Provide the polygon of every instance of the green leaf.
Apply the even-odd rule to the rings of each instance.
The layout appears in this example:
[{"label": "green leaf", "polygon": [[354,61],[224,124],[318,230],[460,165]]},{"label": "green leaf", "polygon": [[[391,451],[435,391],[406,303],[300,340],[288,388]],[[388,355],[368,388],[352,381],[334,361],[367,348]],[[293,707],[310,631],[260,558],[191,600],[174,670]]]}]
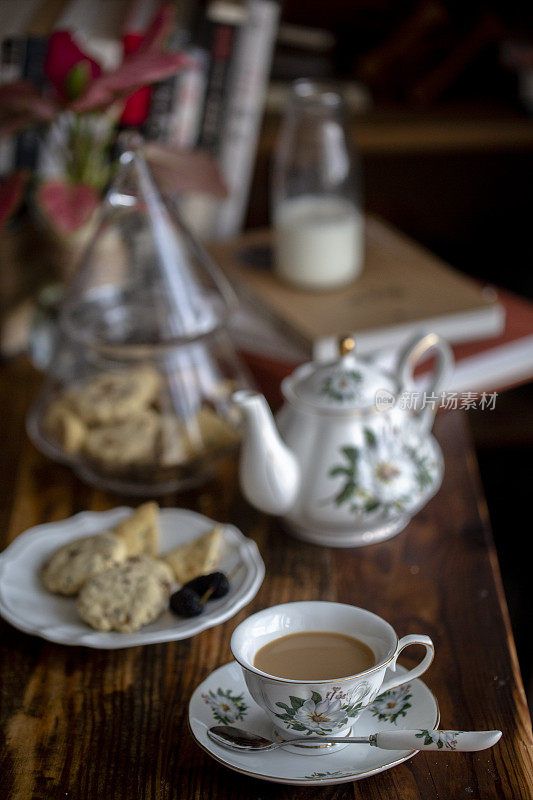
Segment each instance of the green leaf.
[{"label": "green leaf", "polygon": [[345,475],[349,476],[353,473],[351,470],[345,467],[341,466],[335,466],[329,471],[328,476],[331,477],[335,477],[339,475]]},{"label": "green leaf", "polygon": [[365,440],[368,446],[375,449],[377,442],[376,437],[374,433],[371,429],[364,428],[364,434]]},{"label": "green leaf", "polygon": [[376,500],[370,500],[365,504],[364,509],[367,513],[371,512],[375,510],[380,507],[380,502]]},{"label": "green leaf", "polygon": [[292,723],[292,729],[299,731],[306,731],[306,728],[302,725],[299,723]]},{"label": "green leaf", "polygon": [[65,78],[64,87],[65,92],[70,100],[74,100],[81,96],[88,87],[91,77],[91,70],[88,61],[80,61],[70,69]]},{"label": "green leaf", "polygon": [[362,702],[359,702],[359,703],[351,705],[346,708],[346,713],[350,716],[355,716],[357,713],[362,707]]},{"label": "green leaf", "polygon": [[293,709],[297,710],[298,709],[303,705],[305,701],[304,699],[293,696],[289,696],[290,701],[293,708]]},{"label": "green leaf", "polygon": [[341,448],[341,451],[349,461],[355,464],[358,456],[358,449],[352,446],[346,446]]},{"label": "green leaf", "polygon": [[351,370],[346,373],[351,376],[354,381],[354,382],[358,383],[362,382],[362,376],[360,372],[354,370]]},{"label": "green leaf", "polygon": [[439,739],[437,743],[437,745],[438,749],[442,749],[443,745],[443,742]]},{"label": "green leaf", "polygon": [[316,703],[318,703],[322,701],[321,695],[318,692],[314,691],[312,693],[312,700]]},{"label": "green leaf", "polygon": [[284,703],[280,702],[276,702],[276,706],[283,708],[286,712],[288,715],[293,716],[295,712],[295,709],[288,706]]},{"label": "green leaf", "polygon": [[352,481],[348,481],[339,493],[335,498],[335,505],[341,505],[349,500],[352,496],[355,490],[355,485]]}]

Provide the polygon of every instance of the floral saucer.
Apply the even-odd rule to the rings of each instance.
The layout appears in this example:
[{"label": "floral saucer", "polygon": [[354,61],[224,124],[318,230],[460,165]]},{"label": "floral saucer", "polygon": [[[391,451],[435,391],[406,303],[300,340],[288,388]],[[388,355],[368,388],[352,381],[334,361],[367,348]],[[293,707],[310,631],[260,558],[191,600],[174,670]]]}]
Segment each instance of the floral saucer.
[{"label": "floral saucer", "polygon": [[[236,753],[215,744],[207,736],[207,729],[214,725],[235,725],[272,739],[272,728],[265,714],[253,700],[247,690],[240,667],[235,661],[216,669],[193,693],[189,706],[189,725],[196,742],[217,761],[242,774],[273,782],[298,785],[327,785],[359,780],[386,770],[412,757],[419,751],[388,751],[365,745],[351,744],[338,751],[324,754],[318,765],[306,754],[295,754],[284,749],[263,753]],[[363,735],[386,730],[411,729],[432,729],[438,726],[440,716],[436,697],[419,678],[381,695],[361,714],[353,730],[354,735]],[[399,665],[396,670],[400,673],[406,671]]]}]

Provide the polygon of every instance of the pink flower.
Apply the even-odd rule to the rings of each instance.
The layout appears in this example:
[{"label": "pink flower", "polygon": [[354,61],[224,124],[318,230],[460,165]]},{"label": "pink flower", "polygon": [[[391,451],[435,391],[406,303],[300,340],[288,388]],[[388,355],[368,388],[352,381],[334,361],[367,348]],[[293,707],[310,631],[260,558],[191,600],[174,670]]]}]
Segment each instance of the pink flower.
[{"label": "pink flower", "polygon": [[36,202],[43,215],[58,234],[65,235],[74,232],[84,225],[91,217],[100,202],[100,196],[94,188],[82,183],[71,183],[62,179],[52,179],[41,183],[36,192]]},{"label": "pink flower", "polygon": [[162,49],[166,38],[173,24],[174,11],[171,5],[165,3],[158,12],[138,48],[133,52],[126,53],[121,64],[114,70],[103,72],[100,65],[80,48],[71,33],[64,31],[55,31],[50,37],[44,71],[55,90],[55,97],[42,97],[34,86],[27,81],[18,81],[0,86],[0,136],[15,132],[31,125],[52,121],[62,111],[67,110],[79,113],[108,109],[116,104],[123,104],[132,93],[141,88],[171,76],[190,63],[190,58],[183,53],[165,53]]},{"label": "pink flower", "polygon": [[93,80],[101,75],[102,70],[99,64],[81,50],[70,33],[66,31],[55,31],[50,35],[45,65],[45,74],[54,87],[57,94],[62,100],[67,101],[73,100],[80,96],[88,87]]},{"label": "pink flower", "polygon": [[[168,53],[163,50],[167,38],[174,24],[174,6],[164,2],[140,41],[125,43],[125,52],[122,63],[114,70],[103,72],[99,63],[82,50],[69,31],[56,31],[50,36],[44,71],[54,91],[41,95],[36,86],[25,79],[0,85],[0,136],[12,134],[31,126],[51,123],[67,111],[69,119],[75,115],[71,136],[65,143],[65,177],[42,182],[36,191],[36,199],[42,213],[58,232],[65,234],[78,229],[89,220],[100,199],[100,192],[107,180],[107,173],[96,182],[94,164],[96,158],[106,162],[109,136],[84,140],[79,133],[85,113],[90,121],[96,116],[90,112],[106,112],[110,126],[116,121],[130,96],[131,100],[126,112],[128,124],[139,124],[146,114],[151,84],[169,77],[191,63],[190,57],[180,52]],[[225,196],[226,190],[216,165],[206,153],[190,153],[154,144],[152,151],[147,147],[146,156],[163,183],[162,192],[191,191],[209,192],[219,197]],[[15,176],[0,187],[0,226],[13,212],[21,197],[26,178]]]}]

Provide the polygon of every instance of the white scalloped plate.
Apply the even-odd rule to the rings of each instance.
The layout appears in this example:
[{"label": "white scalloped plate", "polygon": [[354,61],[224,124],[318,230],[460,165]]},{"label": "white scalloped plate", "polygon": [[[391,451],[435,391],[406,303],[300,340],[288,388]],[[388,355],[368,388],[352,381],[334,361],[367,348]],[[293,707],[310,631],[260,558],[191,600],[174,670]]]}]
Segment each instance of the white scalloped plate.
[{"label": "white scalloped plate", "polygon": [[[265,573],[265,567],[255,542],[247,538],[233,525],[223,525],[224,551],[219,568],[227,574],[233,573],[230,592],[223,598],[209,602],[203,614],[197,618],[182,619],[165,610],[157,620],[133,633],[101,632],[93,630],[78,617],[75,599],[52,594],[45,589],[40,580],[39,571],[42,564],[56,548],[74,539],[109,529],[128,516],[133,509],[121,507],[105,512],[84,512],[63,521],[39,525],[19,535],[0,555],[0,615],[18,629],[54,642],[70,645],[80,645],[100,649],[112,649],[184,639],[226,621],[253,599],[260,587]],[[160,512],[161,546],[162,553],[200,536],[214,527],[215,521],[189,510],[164,508]]]}]

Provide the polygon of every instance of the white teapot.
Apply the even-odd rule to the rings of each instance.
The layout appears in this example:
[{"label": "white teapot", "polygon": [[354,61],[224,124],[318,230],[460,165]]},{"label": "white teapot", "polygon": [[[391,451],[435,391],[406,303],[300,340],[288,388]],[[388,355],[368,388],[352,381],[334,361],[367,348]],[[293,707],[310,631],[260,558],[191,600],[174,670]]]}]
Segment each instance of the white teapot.
[{"label": "white teapot", "polygon": [[436,395],[445,385],[454,363],[450,347],[436,334],[431,333],[410,342],[401,355],[396,374],[385,372],[370,361],[355,357],[353,338],[344,338],[340,344],[340,358],[330,363],[312,362],[301,366],[282,382],[281,388],[286,402],[277,416],[277,428],[264,396],[248,391],[237,392],[232,396],[244,417],[244,437],[240,462],[240,484],[245,497],[260,510],[282,516],[291,531],[299,538],[319,544],[342,547],[358,546],[388,539],[403,530],[411,518],[438,491],[443,475],[443,458],[439,447],[431,432],[436,402],[414,412],[404,400],[413,385],[413,371],[416,364],[429,350],[436,350],[436,371],[425,393]]}]

